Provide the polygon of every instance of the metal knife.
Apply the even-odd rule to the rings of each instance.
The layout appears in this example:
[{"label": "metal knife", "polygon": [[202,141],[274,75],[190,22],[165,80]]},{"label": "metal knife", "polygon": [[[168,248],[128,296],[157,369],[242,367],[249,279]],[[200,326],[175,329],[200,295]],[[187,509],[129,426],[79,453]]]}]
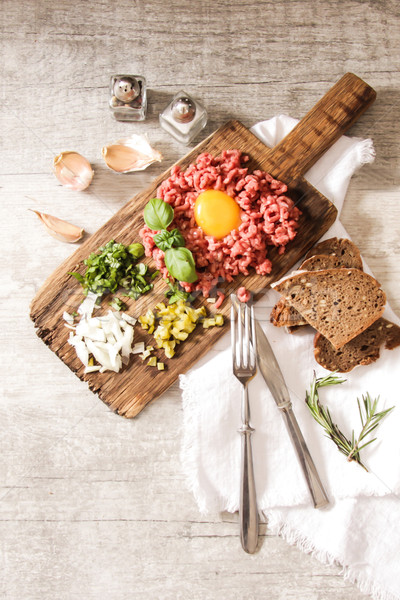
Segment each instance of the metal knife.
[{"label": "metal knife", "polygon": [[292,409],[292,405],[287,387],[278,363],[268,340],[259,322],[256,320],[257,354],[258,366],[269,389],[279,409],[284,417],[287,428],[302,468],[313,502],[315,508],[321,508],[329,504],[329,500],[323,486]]}]

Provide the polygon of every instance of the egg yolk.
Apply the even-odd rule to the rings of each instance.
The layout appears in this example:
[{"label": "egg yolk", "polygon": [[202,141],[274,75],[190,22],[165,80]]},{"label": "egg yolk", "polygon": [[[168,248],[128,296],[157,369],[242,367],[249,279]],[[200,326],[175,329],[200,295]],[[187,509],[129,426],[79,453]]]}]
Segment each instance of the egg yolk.
[{"label": "egg yolk", "polygon": [[228,234],[233,230],[237,229],[241,223],[240,212],[240,208],[233,198],[224,192],[210,189],[200,193],[196,200],[194,208],[194,215],[196,223],[203,231],[207,235],[213,236],[218,239],[222,238]]}]

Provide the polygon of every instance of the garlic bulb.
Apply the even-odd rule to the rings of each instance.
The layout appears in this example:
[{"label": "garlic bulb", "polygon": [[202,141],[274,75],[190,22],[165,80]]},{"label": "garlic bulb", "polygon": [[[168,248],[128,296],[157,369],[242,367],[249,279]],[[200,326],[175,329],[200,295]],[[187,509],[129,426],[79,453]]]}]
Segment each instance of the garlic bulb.
[{"label": "garlic bulb", "polygon": [[61,241],[69,243],[74,243],[78,241],[83,237],[84,229],[78,227],[70,223],[48,214],[33,210],[37,215],[52,236]]},{"label": "garlic bulb", "polygon": [[124,173],[143,170],[156,161],[160,162],[163,158],[161,154],[150,146],[146,136],[137,134],[134,134],[128,138],[117,141],[113,144],[107,145],[102,148],[102,155],[108,167],[113,170],[120,173]]},{"label": "garlic bulb", "polygon": [[93,178],[94,174],[90,164],[85,157],[76,152],[63,152],[54,158],[53,165],[55,174],[61,184],[71,189],[79,191],[86,189],[90,184]]}]

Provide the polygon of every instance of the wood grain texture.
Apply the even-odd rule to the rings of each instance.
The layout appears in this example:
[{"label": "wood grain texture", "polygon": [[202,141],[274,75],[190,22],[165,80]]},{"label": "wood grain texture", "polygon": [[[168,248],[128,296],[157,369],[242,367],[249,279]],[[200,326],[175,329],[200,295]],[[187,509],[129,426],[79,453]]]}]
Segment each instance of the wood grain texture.
[{"label": "wood grain texture", "polygon": [[[82,225],[89,235],[97,231],[119,209],[187,151],[159,128],[158,115],[181,87],[203,101],[210,114],[204,138],[230,119],[238,119],[247,127],[282,112],[300,119],[345,72],[356,72],[378,92],[376,101],[351,130],[350,135],[373,138],[377,159],[352,177],[341,215],[342,222],[387,293],[390,304],[400,316],[400,9],[397,1],[364,2],[357,0],[247,0],[201,0],[195,4],[184,0],[96,0],[90,3],[79,0],[2,0],[0,14],[1,92],[0,231],[2,237],[0,331],[2,370],[0,437],[0,595],[7,600],[100,600],[187,600],[256,600],[367,600],[368,596],[341,576],[341,566],[326,566],[263,529],[261,551],[250,558],[242,552],[234,517],[201,516],[181,473],[179,456],[182,414],[179,387],[175,384],[135,419],[123,419],[113,413],[35,336],[28,306],[45,279],[73,252],[70,246],[59,243],[47,235],[28,208],[36,208]],[[107,111],[108,76],[118,71],[144,73],[150,88],[148,117],[142,124],[118,124]],[[143,172],[121,177],[109,172],[101,160],[101,146],[136,132],[145,133],[166,159]],[[67,149],[80,151],[93,164],[96,176],[88,191],[78,194],[59,186],[50,169],[54,155]]]},{"label": "wood grain texture", "polygon": [[271,152],[271,159],[275,165],[270,167],[272,172],[279,171],[279,175],[284,181],[304,174],[340,136],[344,134],[374,101],[376,97],[376,91],[361,79],[352,73],[347,73],[338,81],[331,88],[301,120],[283,140],[275,146]]},{"label": "wood grain texture", "polygon": [[[347,130],[375,99],[376,93],[369,85],[355,75],[347,73],[327,92],[290,133],[274,149],[269,149],[237,121],[229,122],[176,163],[184,170],[204,151],[218,156],[223,150],[236,148],[249,156],[248,168],[250,173],[256,169],[265,171],[288,184],[288,194],[302,211],[298,234],[282,256],[273,247],[268,255],[274,266],[269,276],[237,276],[233,284],[219,287],[227,295],[243,285],[257,296],[272,283],[284,275],[325,232],[336,218],[336,208],[302,177],[303,173]],[[88,240],[48,279],[32,303],[31,314],[39,336],[81,379],[87,381],[90,389],[116,412],[129,418],[137,415],[146,405],[164,392],[205,353],[226,330],[226,326],[206,329],[198,327],[185,343],[178,347],[175,357],[167,361],[167,370],[163,372],[156,371],[137,359],[119,373],[97,373],[85,375],[83,366],[67,341],[69,332],[65,328],[62,315],[65,310],[75,309],[73,302],[78,306],[80,286],[69,274],[90,254],[113,238],[126,245],[140,239],[139,232],[143,225],[143,210],[147,202],[157,195],[157,188],[169,175],[169,170],[161,175],[145,190],[137,195],[121,209],[95,234]],[[131,314],[137,317],[163,299],[162,285],[157,285],[153,292],[135,303],[130,303]],[[225,302],[220,312],[227,318],[229,312],[229,303]],[[165,359],[162,351],[157,351],[159,360]],[[146,338],[146,345],[152,345],[152,338]],[[198,303],[208,306],[204,300]]]},{"label": "wood grain texture", "polygon": [[[39,336],[79,378],[88,382],[89,388],[116,412],[129,418],[135,416],[151,401],[158,397],[176,381],[179,375],[195,364],[226,331],[230,303],[225,301],[219,312],[225,315],[225,326],[205,329],[200,326],[179,346],[173,359],[166,360],[167,371],[159,371],[148,367],[138,357],[119,373],[110,372],[84,375],[84,367],[77,357],[74,348],[68,344],[69,331],[65,327],[62,315],[65,310],[75,310],[83,298],[79,283],[68,274],[78,267],[82,272],[82,263],[85,258],[112,239],[127,245],[140,240],[139,231],[144,226],[143,211],[148,201],[157,195],[157,189],[163,180],[169,176],[169,170],[157,178],[148,188],[133,198],[56,270],[46,282],[32,302],[31,317],[35,324]],[[275,177],[280,178],[280,169],[290,179],[288,193],[302,212],[299,222],[299,231],[294,241],[289,244],[284,254],[279,255],[276,248],[272,248],[268,254],[274,267],[267,277],[255,274],[237,276],[232,284],[218,286],[227,296],[243,285],[256,295],[266,290],[269,285],[284,275],[327,230],[336,218],[337,210],[328,200],[299,175],[295,160],[296,153],[287,144],[288,154],[281,167],[276,162],[275,155],[239,122],[231,120],[177,163],[183,170],[194,162],[199,154],[206,151],[217,157],[223,150],[236,148],[249,156],[248,168],[250,173],[257,168],[272,173]],[[137,301],[129,302],[129,313],[137,317],[164,300],[165,285],[160,281],[154,290]],[[324,148],[329,147],[337,137],[338,125],[328,139],[324,139]],[[319,113],[314,119],[309,116],[308,122],[319,128]],[[153,338],[142,333],[146,345],[153,345]],[[158,360],[165,361],[164,352],[156,350]],[[195,304],[209,306],[203,298]],[[307,146],[312,149],[312,140],[309,136]],[[288,166],[289,162],[292,166],[292,172]],[[106,298],[103,303],[107,306]]]}]

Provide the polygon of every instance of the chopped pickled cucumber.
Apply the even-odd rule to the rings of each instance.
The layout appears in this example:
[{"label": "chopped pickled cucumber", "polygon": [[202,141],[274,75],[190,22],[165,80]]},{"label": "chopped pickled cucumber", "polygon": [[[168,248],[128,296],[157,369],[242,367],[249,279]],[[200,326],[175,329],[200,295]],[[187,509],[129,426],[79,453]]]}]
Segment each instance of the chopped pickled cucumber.
[{"label": "chopped pickled cucumber", "polygon": [[[198,322],[202,322],[205,329],[214,326],[222,326],[224,322],[222,315],[218,314],[213,317],[207,318],[207,312],[205,306],[195,309],[187,304],[182,299],[170,305],[166,305],[162,302],[158,303],[154,309],[154,313],[150,308],[144,316],[138,317],[143,329],[147,329],[149,334],[153,333],[157,348],[163,348],[167,358],[172,358],[175,353],[175,346],[187,339],[189,335],[195,328]],[[159,365],[164,363],[154,363],[151,357],[151,366]],[[142,355],[143,360],[149,356],[145,351]],[[164,366],[159,369],[164,370]],[[152,348],[148,346],[147,349]]]},{"label": "chopped pickled cucumber", "polygon": [[216,314],[215,317],[215,322],[216,326],[222,326],[224,323],[224,318],[222,314]]}]

